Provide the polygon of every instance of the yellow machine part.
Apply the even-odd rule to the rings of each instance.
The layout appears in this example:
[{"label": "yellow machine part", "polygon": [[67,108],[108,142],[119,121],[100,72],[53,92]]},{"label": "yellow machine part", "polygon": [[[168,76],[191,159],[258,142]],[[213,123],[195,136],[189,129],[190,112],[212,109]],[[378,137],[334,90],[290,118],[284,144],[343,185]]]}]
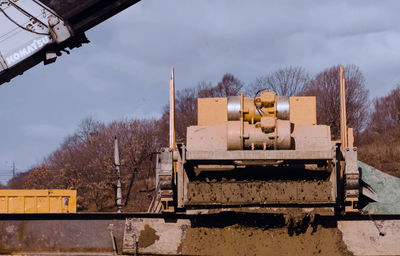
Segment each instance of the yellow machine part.
[{"label": "yellow machine part", "polygon": [[[225,124],[228,122],[228,110],[227,112],[228,104],[228,98],[198,98],[198,114],[197,119],[198,121],[197,126],[213,126]],[[297,96],[293,97],[289,97],[289,119],[291,123],[299,125],[317,125],[316,96]],[[261,122],[261,115],[256,109],[253,98],[244,97],[244,104],[243,109],[244,111],[243,120],[250,123]],[[264,107],[261,109],[265,114],[266,117],[276,117],[276,103],[268,103],[266,102],[276,99],[275,94],[274,95],[267,97],[269,95],[263,92],[262,97],[256,98],[256,102],[261,104],[262,103]],[[240,114],[236,120],[240,121]],[[237,110],[241,109],[239,104]]]},{"label": "yellow machine part", "polygon": [[77,209],[77,190],[0,190],[0,213],[76,213]]},{"label": "yellow machine part", "polygon": [[[277,106],[276,105],[276,93],[267,91],[260,93],[260,97],[252,98],[244,97],[243,102],[243,106],[244,116],[243,114],[244,121],[247,121],[253,124],[261,120],[262,115],[270,117],[276,117]],[[257,104],[262,107],[259,111],[254,104]]]}]

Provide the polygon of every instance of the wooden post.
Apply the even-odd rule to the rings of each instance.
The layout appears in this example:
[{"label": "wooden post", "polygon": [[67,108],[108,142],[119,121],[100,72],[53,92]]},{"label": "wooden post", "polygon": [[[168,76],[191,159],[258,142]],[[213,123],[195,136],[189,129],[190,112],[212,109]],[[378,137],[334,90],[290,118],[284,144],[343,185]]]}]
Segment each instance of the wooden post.
[{"label": "wooden post", "polygon": [[117,193],[116,198],[117,212],[120,213],[122,212],[122,205],[123,207],[122,200],[122,186],[121,181],[120,166],[119,151],[118,140],[117,136],[115,136],[114,145],[114,162],[116,175],[117,181]]},{"label": "wooden post", "polygon": [[348,147],[347,126],[346,104],[345,80],[344,77],[343,72],[343,68],[344,67],[340,66],[340,115],[340,130],[341,148],[343,149],[347,147]]},{"label": "wooden post", "polygon": [[[170,91],[170,112],[169,114],[170,118],[169,137],[169,147],[171,151],[172,149],[173,155],[177,149],[175,133],[175,86],[174,73],[174,69],[175,68],[171,67]],[[172,181],[176,186],[178,178],[177,172],[179,171],[178,168],[178,162],[174,160],[172,160],[173,171],[171,183]],[[173,205],[171,203],[175,200],[171,197],[164,201],[165,203],[165,208],[162,210],[165,212],[172,212],[175,210]],[[179,188],[179,183],[178,186]]]},{"label": "wooden post", "polygon": [[169,139],[169,145],[170,149],[176,149],[175,134],[175,88],[174,73],[174,69],[175,68],[171,67],[171,71],[170,90],[170,116]]}]

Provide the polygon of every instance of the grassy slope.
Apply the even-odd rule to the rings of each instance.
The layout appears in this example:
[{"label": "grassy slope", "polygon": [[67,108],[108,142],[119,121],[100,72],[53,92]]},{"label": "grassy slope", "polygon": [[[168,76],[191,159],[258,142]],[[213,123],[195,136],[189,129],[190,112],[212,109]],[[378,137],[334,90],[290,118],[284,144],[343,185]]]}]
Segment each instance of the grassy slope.
[{"label": "grassy slope", "polygon": [[374,134],[371,143],[365,144],[358,147],[358,159],[378,169],[396,177],[400,177],[400,129],[395,129],[395,130],[388,132],[384,134]]}]

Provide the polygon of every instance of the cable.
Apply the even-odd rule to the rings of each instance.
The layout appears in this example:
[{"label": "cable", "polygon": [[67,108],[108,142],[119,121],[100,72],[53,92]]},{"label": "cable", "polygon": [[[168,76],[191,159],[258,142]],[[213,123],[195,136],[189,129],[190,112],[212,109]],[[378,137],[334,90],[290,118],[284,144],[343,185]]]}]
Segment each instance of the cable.
[{"label": "cable", "polygon": [[263,111],[261,107],[259,107],[256,103],[256,98],[258,94],[262,91],[266,90],[268,88],[263,88],[265,89],[261,89],[256,92],[254,98],[253,97],[254,104],[256,108],[256,109],[260,115],[261,116],[266,115],[264,111]]},{"label": "cable", "polygon": [[42,33],[31,30],[30,30],[19,24],[10,17],[8,15],[3,9],[4,8],[0,8],[0,11],[4,14],[7,19],[8,19],[17,26],[22,29],[29,32],[40,35],[51,35],[48,33]]},{"label": "cable", "polygon": [[363,214],[367,214],[371,220],[374,224],[379,233],[380,236],[385,236],[386,234],[387,233],[383,232],[376,222],[377,221],[373,219],[371,214],[368,211],[362,210],[359,211]]},{"label": "cable", "polygon": [[9,5],[11,5],[16,9],[31,19],[33,19],[40,23],[44,26],[48,28],[47,24],[43,23],[40,19],[37,19],[37,18],[26,11],[18,5],[13,2],[13,1],[17,1],[15,0],[11,1],[8,1]]}]

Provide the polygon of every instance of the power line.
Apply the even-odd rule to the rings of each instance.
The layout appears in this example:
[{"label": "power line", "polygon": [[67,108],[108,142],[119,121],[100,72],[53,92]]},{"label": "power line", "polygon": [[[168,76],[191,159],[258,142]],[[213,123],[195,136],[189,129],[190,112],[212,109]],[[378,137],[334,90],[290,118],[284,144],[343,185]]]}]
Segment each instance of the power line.
[{"label": "power line", "polygon": [[12,162],[12,166],[11,164],[10,169],[4,169],[0,170],[0,182],[2,183],[6,183],[11,179],[15,177],[18,169],[16,167],[15,162]]}]

